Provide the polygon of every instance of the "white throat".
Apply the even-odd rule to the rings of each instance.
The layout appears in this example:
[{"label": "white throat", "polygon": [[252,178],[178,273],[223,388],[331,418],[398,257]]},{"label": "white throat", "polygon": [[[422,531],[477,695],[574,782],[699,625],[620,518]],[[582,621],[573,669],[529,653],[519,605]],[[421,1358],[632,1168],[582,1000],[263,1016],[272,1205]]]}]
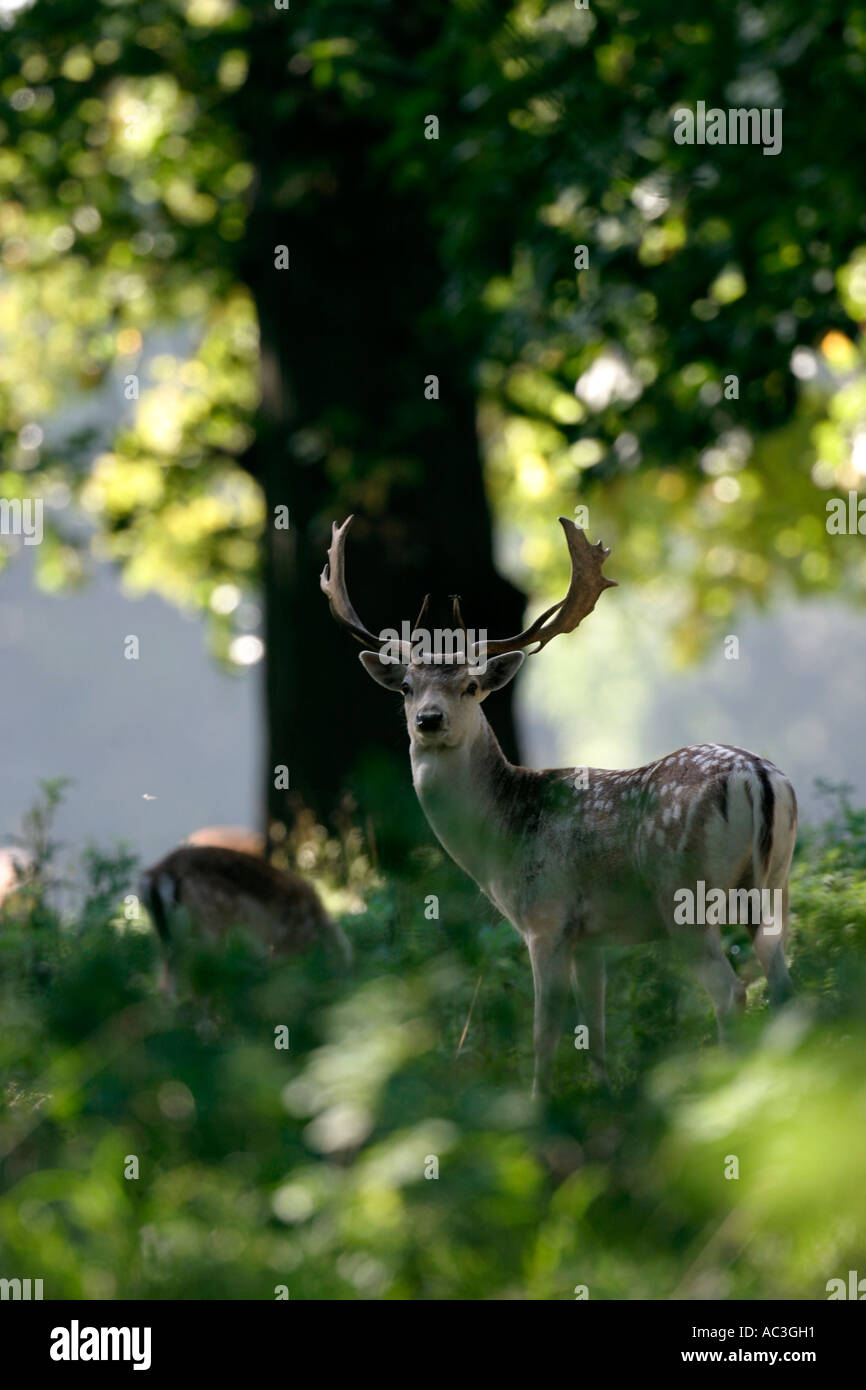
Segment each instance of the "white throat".
[{"label": "white throat", "polygon": [[479,725],[474,734],[457,746],[424,746],[412,739],[410,753],[414,788],[428,822],[448,854],[489,894],[497,860],[497,840],[503,857],[508,852],[499,831],[494,799],[491,794],[490,776],[495,764],[502,756],[489,725],[479,710]]}]

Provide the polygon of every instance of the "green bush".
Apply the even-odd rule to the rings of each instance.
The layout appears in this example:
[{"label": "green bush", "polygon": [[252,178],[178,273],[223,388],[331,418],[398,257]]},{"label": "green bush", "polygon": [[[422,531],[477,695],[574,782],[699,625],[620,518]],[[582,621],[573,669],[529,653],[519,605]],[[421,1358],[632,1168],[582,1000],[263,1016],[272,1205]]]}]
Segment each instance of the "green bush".
[{"label": "green bush", "polygon": [[[324,848],[314,864],[366,893],[366,909],[343,917],[358,957],[352,976],[332,979],[316,957],[275,966],[241,932],[220,951],[199,946],[188,961],[176,1003],[156,991],[157,948],[147,924],[125,921],[122,905],[130,877],[130,857],[87,855],[83,865],[84,900],[72,923],[61,920],[37,874],[4,909],[0,932],[0,1064],[4,1080],[0,1133],[0,1274],[43,1279],[46,1298],[274,1298],[283,1286],[294,1299],[571,1299],[585,1285],[591,1298],[825,1298],[827,1280],[866,1265],[866,1125],[864,964],[866,960],[866,818],[842,794],[826,827],[803,835],[792,878],[794,1007],[771,1018],[758,984],[731,1050],[717,1048],[708,1002],[658,947],[624,954],[612,963],[609,1014],[614,1089],[599,1093],[585,1074],[585,1054],[562,1044],[555,1099],[542,1115],[530,1104],[531,982],[523,945],[460,873],[430,846],[412,849],[385,882],[349,859],[363,854],[358,836],[341,864]],[[748,979],[757,971],[746,944],[731,938]],[[282,1026],[289,1028],[289,1049],[274,1046]]]}]

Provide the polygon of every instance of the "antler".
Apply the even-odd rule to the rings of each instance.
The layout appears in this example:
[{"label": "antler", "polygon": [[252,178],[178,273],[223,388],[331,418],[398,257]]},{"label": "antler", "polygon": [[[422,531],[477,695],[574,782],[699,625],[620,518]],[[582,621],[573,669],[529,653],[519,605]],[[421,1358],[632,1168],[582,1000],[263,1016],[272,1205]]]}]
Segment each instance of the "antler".
[{"label": "antler", "polygon": [[[616,586],[616,581],[606,578],[600,570],[610,551],[599,543],[592,547],[582,531],[568,518],[560,517],[572,563],[571,581],[565,597],[542,613],[526,630],[510,638],[489,640],[482,647],[487,657],[515,651],[537,642],[536,653],[558,634],[573,631],[592,610],[604,588]],[[383,641],[365,627],[353,607],[348,595],[345,574],[345,544],[348,531],[353,519],[351,514],[342,525],[333,524],[327,563],[320,578],[320,587],[327,597],[333,617],[368,649],[380,651]],[[458,596],[452,596],[455,622],[466,632]],[[427,595],[415,625],[419,629],[427,611],[429,600]]]},{"label": "antler", "polygon": [[[327,595],[332,616],[367,648],[378,651],[383,647],[383,640],[365,627],[355,610],[348,595],[345,571],[345,550],[346,536],[354,518],[351,514],[340,527],[333,522],[331,544],[328,550],[328,562],[325,566],[320,577],[320,588]],[[420,628],[427,614],[430,598],[426,595],[412,631]]]},{"label": "antler", "polygon": [[487,657],[515,651],[537,641],[533,655],[559,634],[573,631],[593,609],[604,588],[616,586],[616,581],[606,578],[600,570],[610,551],[600,543],[591,546],[584,533],[568,518],[560,517],[572,563],[571,581],[565,597],[541,614],[526,630],[511,638],[486,641],[483,649]]},{"label": "antler", "polygon": [[351,604],[346,587],[345,568],[345,547],[346,537],[354,516],[350,515],[340,527],[333,522],[331,544],[328,550],[328,560],[320,577],[320,587],[328,598],[332,616],[362,644],[369,649],[379,651],[382,646],[381,640],[364,626]]}]

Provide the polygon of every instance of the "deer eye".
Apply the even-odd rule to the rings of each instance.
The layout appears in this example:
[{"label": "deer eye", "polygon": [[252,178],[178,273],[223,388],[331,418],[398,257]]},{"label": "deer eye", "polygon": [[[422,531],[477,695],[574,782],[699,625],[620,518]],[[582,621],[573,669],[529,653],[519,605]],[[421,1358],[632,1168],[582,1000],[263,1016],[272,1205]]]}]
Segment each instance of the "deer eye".
[{"label": "deer eye", "polygon": [[404,679],[401,683],[399,689],[404,695],[408,695],[411,691],[411,687],[408,681]]},{"label": "deer eye", "polygon": [[474,681],[470,681],[463,693],[467,695],[473,695],[477,693],[478,689],[478,683]]}]

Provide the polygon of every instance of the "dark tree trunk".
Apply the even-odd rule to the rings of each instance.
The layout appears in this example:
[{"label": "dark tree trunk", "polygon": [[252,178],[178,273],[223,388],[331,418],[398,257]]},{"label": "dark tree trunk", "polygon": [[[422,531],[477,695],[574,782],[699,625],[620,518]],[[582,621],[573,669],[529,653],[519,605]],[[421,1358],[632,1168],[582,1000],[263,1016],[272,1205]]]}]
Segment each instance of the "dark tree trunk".
[{"label": "dark tree trunk", "polygon": [[[500,633],[520,626],[524,599],[492,566],[490,522],[476,432],[475,372],[479,347],[466,325],[443,310],[443,274],[428,193],[395,189],[390,169],[381,163],[382,141],[390,134],[343,107],[337,94],[308,87],[283,128],[274,117],[275,94],[290,81],[278,25],[262,25],[253,58],[243,116],[257,173],[256,199],[245,244],[243,274],[255,298],[261,333],[263,397],[256,442],[248,463],[263,485],[268,511],[265,568],[269,816],[286,819],[286,797],[273,788],[273,767],[287,764],[293,789],[322,816],[328,815],[366,752],[376,749],[406,759],[406,736],[398,703],[368,679],[357,659],[358,646],[332,620],[318,584],[333,521],[357,513],[348,545],[350,594],[363,620],[373,631],[414,620],[425,592],[442,602],[432,616],[451,626],[447,594],[461,593],[467,625]],[[507,751],[515,755],[510,690],[495,697],[490,715]],[[291,529],[274,529],[274,507],[289,507]],[[439,378],[440,400],[425,400],[424,382],[430,374]],[[278,245],[289,250],[290,269],[274,268]]]}]

